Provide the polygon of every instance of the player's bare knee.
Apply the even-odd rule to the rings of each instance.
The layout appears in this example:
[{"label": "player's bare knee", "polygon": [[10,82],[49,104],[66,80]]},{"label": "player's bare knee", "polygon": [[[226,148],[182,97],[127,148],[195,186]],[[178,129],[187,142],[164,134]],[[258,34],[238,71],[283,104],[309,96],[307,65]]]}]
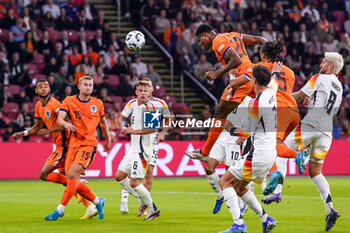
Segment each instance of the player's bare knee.
[{"label": "player's bare knee", "polygon": [[212,166],[208,164],[206,164],[205,167],[205,171],[207,175],[210,175],[214,173],[215,171],[215,167]]},{"label": "player's bare knee", "polygon": [[46,181],[47,179],[48,174],[44,171],[42,169],[39,173],[39,176],[41,180]]},{"label": "player's bare knee", "polygon": [[229,182],[227,180],[220,178],[219,181],[219,185],[222,191],[223,189],[224,191],[224,189],[229,187]]},{"label": "player's bare knee", "polygon": [[141,181],[140,180],[135,178],[131,178],[130,181],[130,185],[133,189],[134,188],[140,185],[141,183]]},{"label": "player's bare knee", "polygon": [[312,168],[313,167],[309,166],[309,169],[308,169],[310,177],[312,178],[322,173],[321,170]]}]

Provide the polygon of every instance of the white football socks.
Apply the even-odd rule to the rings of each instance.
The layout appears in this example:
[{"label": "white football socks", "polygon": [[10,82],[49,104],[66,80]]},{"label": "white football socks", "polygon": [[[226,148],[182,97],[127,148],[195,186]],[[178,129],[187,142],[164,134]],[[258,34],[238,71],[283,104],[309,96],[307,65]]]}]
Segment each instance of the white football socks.
[{"label": "white football socks", "polygon": [[224,198],[225,202],[232,216],[234,223],[240,225],[244,223],[242,218],[241,220],[240,217],[240,209],[238,203],[238,197],[233,187],[228,187],[230,188],[226,188],[222,191]]},{"label": "white football socks", "polygon": [[[287,167],[288,160],[287,158],[277,157],[276,160],[276,164],[278,171],[282,172],[284,178],[286,177]],[[282,182],[282,184],[278,184],[276,187],[276,188],[273,193],[276,194],[280,193],[281,191],[282,193],[283,184]]]},{"label": "white football socks", "polygon": [[325,204],[326,212],[326,214],[329,214],[331,212],[331,208],[333,208],[332,200],[330,190],[329,185],[323,174],[320,174],[316,176],[312,178],[312,179],[318,190],[320,195],[323,200]]},{"label": "white football socks", "polygon": [[122,202],[126,202],[127,204],[128,200],[129,192],[125,189],[127,188],[123,188],[121,192],[121,200]]},{"label": "white football socks", "polygon": [[96,205],[100,203],[100,201],[98,197],[97,198],[97,195],[93,201],[94,204]]},{"label": "white football socks", "polygon": [[63,213],[66,207],[67,206],[65,206],[61,204],[59,204],[59,207],[58,205],[57,209],[60,214]]},{"label": "white football socks", "polygon": [[154,207],[152,199],[149,192],[143,185],[144,184],[141,184],[134,188],[134,190],[139,196],[143,203],[148,207],[150,211],[154,211]]},{"label": "white football socks", "polygon": [[257,214],[263,223],[265,222],[268,216],[263,208],[256,198],[254,194],[250,191],[246,191],[248,192],[241,197],[241,198],[248,206],[251,209]]},{"label": "white football socks", "polygon": [[214,191],[215,191],[218,200],[222,198],[223,196],[223,195],[220,188],[219,183],[219,177],[217,173],[216,172],[212,173],[214,174],[208,175],[207,176],[209,183]]},{"label": "white football socks", "polygon": [[244,207],[244,203],[240,197],[237,198],[238,202],[239,209],[242,209]]},{"label": "white football socks", "polygon": [[125,178],[125,179],[119,182],[118,183],[124,187],[128,192],[138,199],[140,198],[139,196],[134,190],[131,186],[130,184],[130,180],[129,178]]}]

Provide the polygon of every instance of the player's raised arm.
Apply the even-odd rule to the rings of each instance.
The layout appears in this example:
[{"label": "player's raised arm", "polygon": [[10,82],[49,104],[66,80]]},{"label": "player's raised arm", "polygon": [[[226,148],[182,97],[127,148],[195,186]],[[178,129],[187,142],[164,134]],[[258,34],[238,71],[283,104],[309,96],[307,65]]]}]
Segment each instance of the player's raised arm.
[{"label": "player's raised arm", "polygon": [[18,132],[12,135],[12,137],[16,140],[21,137],[25,136],[29,136],[32,135],[37,134],[37,131],[38,133],[41,128],[42,130],[43,125],[43,121],[41,119],[37,119],[36,117],[34,125],[31,129],[20,132]]},{"label": "player's raised arm", "polygon": [[245,45],[253,45],[257,44],[262,45],[269,40],[267,40],[267,39],[261,36],[256,36],[252,35],[242,34],[242,36],[241,36],[243,41]]},{"label": "player's raised arm", "polygon": [[108,151],[110,149],[111,145],[111,137],[109,132],[109,128],[106,120],[105,117],[102,117],[100,121],[100,126],[104,135],[106,139],[106,143],[104,147],[104,151]]}]

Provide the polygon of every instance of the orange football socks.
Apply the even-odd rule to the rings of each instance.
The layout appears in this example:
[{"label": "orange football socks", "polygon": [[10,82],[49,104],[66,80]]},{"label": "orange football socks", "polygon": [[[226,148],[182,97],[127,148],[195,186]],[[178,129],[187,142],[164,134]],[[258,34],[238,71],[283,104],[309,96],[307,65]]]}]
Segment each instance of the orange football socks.
[{"label": "orange football socks", "polygon": [[77,191],[77,187],[78,181],[74,179],[67,179],[67,185],[64,192],[62,197],[61,202],[62,205],[67,206],[67,205],[72,197],[76,192]]},{"label": "orange football socks", "polygon": [[[226,120],[227,119],[222,119],[214,118],[214,126],[210,128],[210,129],[207,140],[204,146],[201,151],[201,154],[204,156],[208,156],[210,152],[211,149],[217,140],[222,131],[223,131]],[[215,123],[218,121],[222,122],[221,123],[220,127],[215,127]]]},{"label": "orange football socks", "polygon": [[[76,190],[79,194],[80,195],[86,199],[90,201],[94,201],[96,197],[89,187],[85,184],[80,182],[77,186],[77,189]],[[83,200],[84,202],[84,199]],[[84,204],[85,206],[85,203]]]},{"label": "orange football socks", "polygon": [[270,172],[272,172],[279,169],[277,169],[276,161],[275,161],[271,169],[270,168]]},{"label": "orange football socks", "polygon": [[47,177],[47,179],[46,180],[54,183],[58,183],[60,184],[67,185],[67,183],[66,176],[62,175],[63,174],[51,172]]},{"label": "orange football socks", "polygon": [[286,145],[282,144],[277,144],[276,146],[277,154],[279,157],[286,158],[296,158],[296,151],[289,148]]}]

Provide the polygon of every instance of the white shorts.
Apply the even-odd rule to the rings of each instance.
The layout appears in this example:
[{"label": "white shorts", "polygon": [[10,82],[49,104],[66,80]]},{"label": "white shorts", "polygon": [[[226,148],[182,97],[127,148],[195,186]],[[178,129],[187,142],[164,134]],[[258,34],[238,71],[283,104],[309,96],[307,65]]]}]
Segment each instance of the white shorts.
[{"label": "white shorts", "polygon": [[129,177],[143,179],[145,176],[146,172],[141,161],[139,153],[137,153],[130,149],[127,153],[123,158],[118,167],[118,170],[120,170],[131,176]]},{"label": "white shorts", "polygon": [[323,163],[327,153],[331,146],[332,140],[333,139],[311,126],[306,124],[299,124],[288,136],[284,142],[286,146],[294,150],[301,150],[306,147],[310,145],[310,160],[319,163]]},{"label": "white shorts", "polygon": [[241,146],[236,144],[236,139],[237,141],[238,137],[232,137],[231,135],[229,143],[227,142],[217,141],[212,148],[209,154],[209,158],[212,158],[220,162],[224,162],[226,166],[230,166],[232,165],[241,158]]},{"label": "white shorts", "polygon": [[158,144],[156,143],[151,143],[152,146],[151,159],[149,163],[149,165],[151,165],[156,166],[157,162],[156,164],[158,153]]},{"label": "white shorts", "polygon": [[272,150],[260,150],[252,149],[246,156],[235,163],[234,165],[230,166],[229,170],[236,178],[240,180],[253,181],[259,184],[261,184],[270,170],[273,165],[277,155],[276,149]]}]

